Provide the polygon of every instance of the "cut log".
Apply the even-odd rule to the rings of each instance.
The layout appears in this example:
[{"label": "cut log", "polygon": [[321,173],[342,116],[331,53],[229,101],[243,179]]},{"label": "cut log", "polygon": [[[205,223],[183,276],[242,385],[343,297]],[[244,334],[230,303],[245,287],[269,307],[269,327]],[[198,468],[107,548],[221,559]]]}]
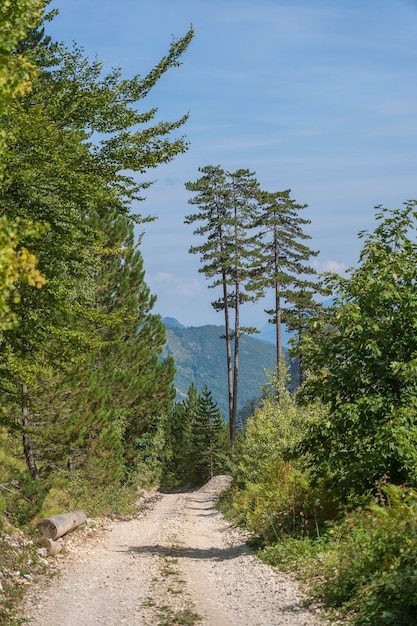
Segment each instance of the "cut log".
[{"label": "cut log", "polygon": [[61,551],[62,547],[62,545],[58,542],[46,537],[40,537],[42,538],[38,539],[37,544],[38,545],[47,549],[49,555],[55,556],[57,554]]},{"label": "cut log", "polygon": [[60,514],[49,518],[43,519],[38,525],[38,529],[41,535],[48,538],[56,539],[62,536],[80,526],[86,522],[86,514],[81,510],[77,510],[72,512],[64,514]]}]

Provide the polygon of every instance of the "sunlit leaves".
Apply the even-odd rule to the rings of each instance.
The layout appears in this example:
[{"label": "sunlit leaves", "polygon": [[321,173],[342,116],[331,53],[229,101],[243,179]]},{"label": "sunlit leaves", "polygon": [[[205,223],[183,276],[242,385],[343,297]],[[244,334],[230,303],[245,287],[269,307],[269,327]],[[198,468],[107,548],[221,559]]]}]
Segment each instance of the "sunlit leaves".
[{"label": "sunlit leaves", "polygon": [[[5,218],[3,260],[8,263],[0,282],[9,310],[3,308],[6,321],[19,319],[19,326],[6,329],[0,348],[0,385],[8,404],[8,426],[16,431],[23,428],[32,440],[31,454],[37,455],[41,465],[65,466],[69,454],[72,467],[83,463],[92,471],[100,469],[101,478],[120,477],[125,458],[134,459],[137,440],[172,403],[173,364],[159,359],[165,339],[164,328],[159,316],[150,314],[155,300],[145,283],[141,256],[134,241],[134,226],[151,220],[134,215],[133,203],[151,183],[140,178],[148,170],[186,150],[186,139],[174,136],[188,116],[169,122],[158,120],[156,107],[143,112],[138,104],[166,71],[177,65],[193,36],[193,30],[171,44],[168,53],[146,77],[123,78],[120,69],[104,74],[102,63],[88,60],[79,46],[70,50],[45,38],[43,30],[29,30],[39,23],[25,14],[26,29],[16,31],[11,50],[16,58],[25,53],[35,69],[29,93],[24,82],[20,92],[9,90],[8,107],[1,110],[2,126],[9,141],[0,196],[0,209]],[[0,15],[14,15],[14,8],[42,6],[40,2],[3,2]],[[94,461],[94,453],[104,461],[101,468]],[[13,226],[25,225],[15,236]],[[21,420],[24,394],[25,420]],[[58,437],[55,447],[50,443]]]},{"label": "sunlit leaves", "polygon": [[19,236],[27,235],[31,232],[38,234],[41,230],[40,225],[25,225],[18,221],[12,223],[5,217],[0,217],[0,331],[10,328],[17,320],[16,316],[11,310],[10,297],[16,304],[20,299],[17,283],[19,281],[38,288],[42,287],[45,283],[45,276],[38,270],[36,257],[24,247],[19,245]]},{"label": "sunlit leaves", "polygon": [[377,227],[372,234],[361,233],[364,243],[358,268],[351,270],[348,279],[330,275],[327,280],[335,292],[336,300],[313,325],[301,345],[301,353],[305,364],[311,373],[303,391],[305,397],[312,398],[319,397],[332,405],[330,428],[316,427],[306,442],[306,449],[310,450],[320,471],[329,471],[340,484],[357,489],[369,488],[384,477],[392,482],[416,478],[414,468],[417,462],[416,434],[417,430],[417,346],[416,323],[417,301],[417,247],[415,235],[417,220],[417,202],[409,201],[400,209],[391,211],[377,207]]}]

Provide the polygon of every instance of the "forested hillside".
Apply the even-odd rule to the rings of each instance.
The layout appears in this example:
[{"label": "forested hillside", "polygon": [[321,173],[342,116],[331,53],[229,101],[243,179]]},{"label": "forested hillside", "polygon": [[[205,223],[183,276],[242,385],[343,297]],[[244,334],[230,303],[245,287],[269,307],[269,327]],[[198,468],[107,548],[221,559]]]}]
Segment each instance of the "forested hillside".
[{"label": "forested hillside", "polygon": [[[221,410],[225,421],[228,417],[227,376],[225,354],[225,342],[224,338],[225,330],[223,326],[208,325],[197,327],[183,327],[170,318],[163,319],[167,329],[167,342],[164,350],[166,354],[172,356],[175,362],[176,372],[174,383],[177,391],[177,399],[181,400],[186,397],[189,387],[193,382],[199,391],[206,385],[211,389],[214,399]],[[268,381],[266,371],[274,372],[275,366],[275,351],[274,346],[259,340],[252,336],[243,336],[241,342],[240,383],[238,397],[238,408],[242,408],[249,399],[261,397],[262,393],[261,387]]]}]

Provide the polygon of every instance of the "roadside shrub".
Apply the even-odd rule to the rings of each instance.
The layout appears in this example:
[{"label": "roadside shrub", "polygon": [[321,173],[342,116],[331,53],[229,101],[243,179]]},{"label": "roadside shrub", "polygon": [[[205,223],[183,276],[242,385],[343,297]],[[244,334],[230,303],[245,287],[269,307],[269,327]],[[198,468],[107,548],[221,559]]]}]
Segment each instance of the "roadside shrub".
[{"label": "roadside shrub", "polygon": [[31,523],[33,527],[40,519],[77,509],[83,509],[88,517],[102,517],[113,514],[131,514],[134,510],[138,495],[137,487],[130,485],[123,485],[118,481],[102,486],[98,490],[96,484],[92,482],[79,471],[63,471],[59,475],[55,475],[52,483],[45,487],[46,493],[39,510],[33,511]]},{"label": "roadside shrub", "polygon": [[83,509],[86,513],[88,517],[95,517],[104,516],[112,514],[124,514],[133,512],[138,495],[137,488],[131,485],[124,485],[117,481],[103,486],[99,489],[86,478],[83,474],[75,472],[69,472],[65,477],[65,482],[63,489],[68,499],[68,506],[70,509]]},{"label": "roadside shrub", "polygon": [[279,541],[286,536],[301,538],[310,537],[319,538],[329,520],[334,520],[339,511],[339,503],[336,496],[327,490],[323,482],[312,484],[309,475],[287,461],[275,461],[271,460],[264,472],[263,481],[256,483],[246,483],[245,487],[234,492],[232,505],[234,510],[239,513],[240,520],[248,529],[261,537],[266,545]]},{"label": "roadside shrub", "polygon": [[283,536],[280,540],[275,542],[269,546],[264,547],[258,554],[259,558],[264,562],[274,566],[278,566],[281,571],[296,573],[299,578],[306,580],[310,580],[315,577],[318,568],[325,558],[328,541],[326,535],[320,538]]},{"label": "roadside shrub", "polygon": [[323,487],[323,481],[319,481],[313,486],[308,472],[303,470],[297,461],[289,461],[290,453],[304,435],[309,424],[323,415],[327,409],[320,404],[312,404],[307,407],[299,407],[294,398],[285,387],[285,372],[271,377],[262,405],[256,409],[254,414],[248,421],[244,437],[237,451],[233,508],[239,511],[240,520],[252,531],[262,537],[264,542],[268,544],[279,539],[286,534],[299,537],[312,535],[319,536],[321,522],[332,517],[337,506],[332,500],[331,494]]},{"label": "roadside shrub", "polygon": [[414,490],[388,485],[381,490],[383,497],[382,501],[369,507],[349,514],[338,527],[330,541],[327,554],[323,564],[322,576],[316,586],[316,591],[327,606],[332,607],[350,616],[348,622],[357,626],[415,626],[417,613],[417,494]]},{"label": "roadside shrub", "polygon": [[24,472],[9,486],[8,491],[3,491],[3,504],[4,512],[10,522],[14,525],[20,527],[24,527],[29,525],[32,518],[36,516],[42,507],[47,493],[47,488],[44,483],[31,477],[28,472]]}]

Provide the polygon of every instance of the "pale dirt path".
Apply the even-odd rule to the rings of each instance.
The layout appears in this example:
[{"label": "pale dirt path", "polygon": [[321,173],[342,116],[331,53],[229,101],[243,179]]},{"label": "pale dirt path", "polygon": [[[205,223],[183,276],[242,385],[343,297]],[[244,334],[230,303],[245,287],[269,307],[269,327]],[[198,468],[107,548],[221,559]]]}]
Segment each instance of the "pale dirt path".
[{"label": "pale dirt path", "polygon": [[202,626],[314,626],[319,624],[318,617],[302,607],[300,594],[295,583],[253,557],[244,543],[243,535],[224,520],[214,507],[217,492],[224,483],[222,477],[218,477],[194,493],[162,495],[142,518],[114,523],[100,540],[87,544],[77,551],[76,558],[61,561],[59,576],[41,587],[34,587],[28,593],[22,608],[31,626],[164,626],[195,623]]}]

